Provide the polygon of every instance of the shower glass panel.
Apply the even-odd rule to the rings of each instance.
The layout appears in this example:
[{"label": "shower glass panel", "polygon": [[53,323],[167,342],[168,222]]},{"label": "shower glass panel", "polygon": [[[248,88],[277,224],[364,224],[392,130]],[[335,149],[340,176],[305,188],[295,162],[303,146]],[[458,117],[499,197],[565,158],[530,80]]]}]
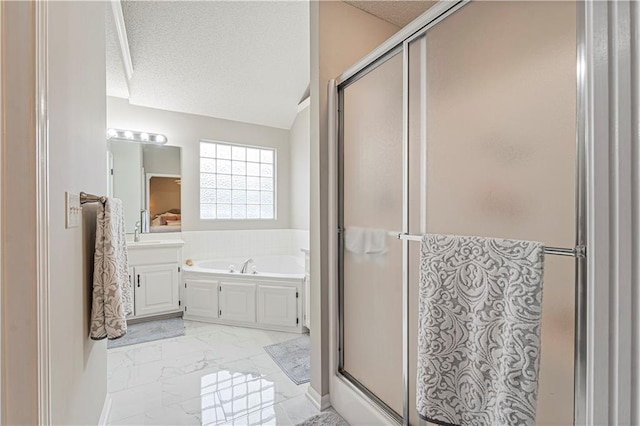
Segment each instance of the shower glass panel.
[{"label": "shower glass panel", "polygon": [[402,244],[391,235],[402,231],[403,191],[402,106],[403,62],[401,53],[393,56],[343,89],[340,93],[342,130],[341,159],[342,191],[341,195],[342,213],[341,221],[343,252],[342,260],[341,313],[342,318],[341,373],[397,413],[403,413],[402,367]]},{"label": "shower glass panel", "polygon": [[[509,238],[540,241],[549,246],[571,247],[575,245],[576,81],[576,10],[573,2],[471,2],[409,43],[409,230],[410,234],[435,233]],[[542,340],[537,425],[573,425],[574,388],[574,328],[575,262],[573,258],[547,255],[545,259]],[[410,424],[419,425],[415,408],[419,263],[419,243],[409,245],[409,347]]]}]

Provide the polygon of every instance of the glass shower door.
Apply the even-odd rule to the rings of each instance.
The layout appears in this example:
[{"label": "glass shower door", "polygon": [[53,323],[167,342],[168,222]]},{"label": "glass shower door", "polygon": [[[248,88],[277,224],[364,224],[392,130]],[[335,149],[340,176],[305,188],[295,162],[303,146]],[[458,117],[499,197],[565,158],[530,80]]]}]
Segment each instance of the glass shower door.
[{"label": "glass shower door", "polygon": [[341,182],[341,215],[342,243],[340,301],[341,327],[340,372],[373,398],[398,414],[403,411],[402,362],[402,244],[393,236],[402,230],[403,192],[402,104],[403,66],[401,53],[393,56],[341,90],[340,95],[342,128],[340,154]]},{"label": "glass shower door", "polygon": [[[539,241],[548,246],[571,247],[575,245],[576,86],[576,8],[572,2],[471,2],[409,43],[409,229],[411,234],[434,233],[509,238]],[[574,258],[546,255],[545,260],[542,342],[537,421],[538,425],[573,425],[575,262]],[[415,407],[418,306],[419,242],[409,246],[409,285],[410,424],[419,425]]]}]

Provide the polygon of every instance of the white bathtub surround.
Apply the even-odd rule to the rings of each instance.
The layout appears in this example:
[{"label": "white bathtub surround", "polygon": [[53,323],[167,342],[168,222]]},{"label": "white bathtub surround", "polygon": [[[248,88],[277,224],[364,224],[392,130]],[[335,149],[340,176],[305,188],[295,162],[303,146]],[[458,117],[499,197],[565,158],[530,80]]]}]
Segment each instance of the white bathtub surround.
[{"label": "white bathtub surround", "polygon": [[[238,277],[243,263],[249,259],[252,259],[251,267],[247,270],[247,274],[240,275],[258,275],[254,278],[270,277],[268,278],[289,278],[300,279],[304,278],[305,268],[302,256],[280,255],[272,255],[270,256],[264,256],[242,257],[214,260],[208,260],[196,261],[192,267],[185,266],[185,271],[190,272],[225,274],[229,274],[229,277]],[[234,272],[230,272],[233,268]],[[252,274],[255,270],[256,274]]]},{"label": "white bathtub surround", "polygon": [[[109,425],[172,424],[188,425],[193,424],[273,424],[294,425],[319,412],[305,397],[307,385],[294,385],[263,350],[262,346],[288,340],[296,336],[288,333],[242,328],[185,321],[186,336],[109,350],[108,359],[109,391],[112,403]],[[228,398],[232,392],[235,398],[233,404]]]},{"label": "white bathtub surround", "polygon": [[299,254],[301,248],[309,248],[309,235],[308,231],[288,229],[274,229],[272,230],[236,230],[214,231],[186,231],[181,233],[181,238],[185,241],[184,254],[185,258],[197,260],[248,256]]},{"label": "white bathtub surround", "polygon": [[243,257],[197,261],[191,266],[185,266],[183,280],[184,317],[188,319],[225,324],[302,333],[305,314],[304,261],[301,256],[280,255],[276,256],[248,256]]},{"label": "white bathtub surround", "polygon": [[[309,232],[305,230],[287,229],[274,229],[272,230],[234,230],[212,231],[184,231],[180,233],[148,234],[141,234],[139,240],[143,243],[149,241],[169,241],[178,240],[184,242],[183,253],[183,260],[190,259],[198,260],[218,258],[241,257],[247,254],[256,255],[276,255],[281,254],[300,255],[300,249],[309,249]],[[133,242],[133,234],[127,234],[128,243]]]}]

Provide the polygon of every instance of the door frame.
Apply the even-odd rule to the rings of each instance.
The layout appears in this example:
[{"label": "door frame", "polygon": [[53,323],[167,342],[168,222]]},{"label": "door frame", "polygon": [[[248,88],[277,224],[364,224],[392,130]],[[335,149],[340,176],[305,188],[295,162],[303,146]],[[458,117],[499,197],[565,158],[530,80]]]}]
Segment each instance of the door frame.
[{"label": "door frame", "polygon": [[37,352],[39,369],[38,374],[38,416],[40,424],[45,425],[51,424],[52,419],[51,408],[51,379],[49,298],[50,284],[49,257],[49,142],[48,115],[48,11],[47,2],[41,1],[35,4],[36,32],[36,140],[37,184],[37,221],[36,225],[37,239],[37,325],[38,347]]},{"label": "door frame", "polygon": [[[49,165],[48,103],[48,49],[47,30],[48,11],[47,2],[35,2],[14,7],[8,12],[4,3],[0,9],[0,26],[2,30],[1,56],[4,67],[15,52],[20,51],[30,56],[27,67],[23,72],[34,77],[28,81],[18,81],[12,91],[2,90],[2,110],[1,155],[2,202],[0,214],[3,220],[1,229],[3,249],[7,248],[4,218],[12,208],[7,198],[16,199],[16,191],[23,191],[34,209],[25,216],[25,222],[16,225],[22,229],[30,228],[35,231],[25,236],[24,241],[9,241],[21,251],[27,250],[34,255],[36,269],[22,282],[16,283],[26,286],[24,291],[29,291],[32,286],[35,297],[35,319],[33,326],[34,347],[24,354],[25,359],[34,359],[37,370],[35,384],[26,386],[32,396],[34,411],[24,415],[37,420],[39,424],[51,424],[51,402],[49,294],[49,191],[48,183]],[[7,419],[7,393],[5,388],[6,371],[16,371],[16,366],[6,364],[10,361],[6,355],[7,345],[4,337],[0,342],[0,375],[0,422],[5,423]],[[35,181],[35,187],[28,185],[18,189],[5,188],[6,182],[10,181],[5,165],[11,160],[30,165],[24,169],[24,175]],[[24,103],[33,106],[29,112],[21,105],[17,106],[21,121],[28,125],[12,127],[10,141],[5,137],[9,123],[4,121],[9,95],[13,100],[26,98]],[[8,146],[19,141],[30,146],[28,157],[12,158],[6,154]],[[7,37],[5,33],[7,26],[4,19],[15,19],[21,23],[24,37]],[[5,255],[3,250],[1,266],[2,277],[0,294],[4,295],[7,290]],[[3,296],[0,300],[0,322],[7,310],[3,305],[8,302]],[[8,77],[3,67],[1,75],[3,84]],[[1,321],[0,326],[4,333],[8,325],[6,321]],[[26,223],[29,217],[35,217],[35,223]]]},{"label": "door frame", "polygon": [[[26,245],[35,258],[35,270],[26,277],[24,282],[17,283],[25,286],[25,292],[33,288],[35,311],[33,327],[34,346],[24,355],[24,359],[35,360],[36,372],[36,384],[26,386],[32,397],[27,406],[35,408],[33,412],[25,413],[25,417],[37,419],[38,424],[51,425],[51,382],[49,292],[49,143],[48,120],[48,2],[42,1],[13,7],[9,12],[4,3],[0,9],[0,24],[2,41],[0,48],[3,66],[19,50],[30,57],[24,73],[32,77],[29,81],[11,82],[18,85],[11,90],[4,90],[7,76],[3,67],[0,71],[3,82],[1,92],[0,118],[2,127],[0,134],[0,154],[2,162],[0,173],[2,184],[0,215],[3,221],[0,230],[2,248],[6,249],[9,243],[23,252]],[[33,234],[25,235],[24,241],[3,241],[6,237],[4,221],[9,211],[16,206],[9,205],[8,198],[16,198],[16,191],[24,191],[35,209],[26,214],[24,223],[16,224],[21,228],[31,227]],[[0,423],[6,423],[8,414],[6,384],[6,371],[16,371],[18,366],[6,364],[12,361],[6,357],[7,344],[4,337],[0,342]],[[29,124],[11,129],[11,140],[5,137],[9,123],[4,120],[9,96],[31,106],[31,111],[19,110],[20,120]],[[18,189],[5,188],[6,183],[17,177],[8,176],[5,164],[10,161],[17,161],[30,165],[24,169],[24,175],[35,181],[35,187],[28,185]],[[5,278],[8,270],[4,252],[2,252],[0,290],[0,330],[6,333],[7,321],[1,321],[7,310],[3,305],[8,302],[4,296],[8,286]],[[7,155],[8,145],[19,142],[30,145],[29,158],[13,158]],[[14,19],[21,23],[24,32],[19,36],[7,37],[5,19]],[[35,223],[26,223],[29,217],[35,217]],[[30,364],[21,364],[19,368],[24,368]]]}]

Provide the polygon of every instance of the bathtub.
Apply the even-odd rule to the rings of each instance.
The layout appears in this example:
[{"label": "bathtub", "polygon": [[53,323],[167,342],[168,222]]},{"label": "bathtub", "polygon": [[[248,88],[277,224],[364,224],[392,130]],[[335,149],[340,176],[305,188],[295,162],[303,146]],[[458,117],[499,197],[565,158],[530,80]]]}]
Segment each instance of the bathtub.
[{"label": "bathtub", "polygon": [[[195,261],[193,266],[185,266],[184,270],[189,272],[200,273],[207,273],[232,276],[235,277],[246,275],[253,276],[253,278],[265,277],[274,278],[285,278],[304,279],[305,274],[303,257],[287,255],[276,255],[272,256],[255,256],[251,257],[254,261],[253,265],[250,264],[247,273],[239,274],[243,264],[249,257],[239,258],[229,258],[223,259]],[[252,273],[252,266],[255,266],[256,275]]]},{"label": "bathtub", "polygon": [[[240,273],[243,264],[249,257],[217,259],[196,261],[190,266],[183,266],[183,279],[184,285],[181,289],[181,299],[184,303],[184,319],[248,327],[301,333],[306,316],[304,300],[308,296],[306,287],[304,257],[280,255],[278,256],[252,256],[254,262],[244,274]],[[251,266],[255,266],[255,274]]]}]

